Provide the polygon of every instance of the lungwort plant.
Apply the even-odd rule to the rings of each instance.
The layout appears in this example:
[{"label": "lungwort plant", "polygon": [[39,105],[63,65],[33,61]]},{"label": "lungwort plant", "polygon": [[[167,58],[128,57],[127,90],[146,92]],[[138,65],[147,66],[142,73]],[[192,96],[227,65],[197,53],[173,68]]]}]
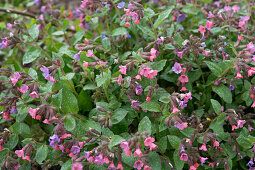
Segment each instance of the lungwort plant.
[{"label": "lungwort plant", "polygon": [[77,8],[66,8],[49,0],[34,0],[34,2],[16,0],[11,4],[0,2],[0,26],[1,30],[0,61],[0,161],[2,170],[21,169],[52,169],[71,170],[93,169],[97,170],[110,169],[178,170],[185,169],[195,170],[212,169],[254,169],[255,145],[254,121],[255,93],[255,45],[254,28],[255,4],[250,0],[225,0],[221,1],[203,0],[186,1],[178,0],[132,0],[128,1],[108,0],[83,0]]}]

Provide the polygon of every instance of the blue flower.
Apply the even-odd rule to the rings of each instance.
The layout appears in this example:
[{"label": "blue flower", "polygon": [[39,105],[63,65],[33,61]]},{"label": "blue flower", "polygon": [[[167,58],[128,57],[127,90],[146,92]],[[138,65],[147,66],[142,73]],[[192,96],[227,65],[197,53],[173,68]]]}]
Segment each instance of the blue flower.
[{"label": "blue flower", "polygon": [[116,6],[119,8],[124,8],[125,4],[125,2],[121,1],[123,2],[121,2]]}]

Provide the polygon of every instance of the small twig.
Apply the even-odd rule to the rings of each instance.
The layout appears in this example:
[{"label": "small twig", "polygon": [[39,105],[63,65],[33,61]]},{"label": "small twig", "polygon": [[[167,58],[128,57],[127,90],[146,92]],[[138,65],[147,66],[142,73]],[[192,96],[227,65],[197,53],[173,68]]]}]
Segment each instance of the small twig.
[{"label": "small twig", "polygon": [[2,11],[8,13],[12,13],[19,14],[25,16],[31,17],[32,18],[36,18],[36,16],[35,15],[28,12],[21,11],[13,9],[1,8],[0,7],[0,11]]}]

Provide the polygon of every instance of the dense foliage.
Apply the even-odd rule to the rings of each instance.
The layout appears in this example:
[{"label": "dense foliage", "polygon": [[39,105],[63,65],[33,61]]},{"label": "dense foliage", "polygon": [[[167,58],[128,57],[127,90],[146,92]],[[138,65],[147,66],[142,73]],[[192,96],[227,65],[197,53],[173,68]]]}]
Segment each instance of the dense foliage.
[{"label": "dense foliage", "polygon": [[152,1],[136,0],[125,1],[113,0],[83,0],[75,11],[56,4],[52,1],[44,0],[24,1],[14,0],[12,4],[0,3],[0,26],[1,30],[0,57],[0,98],[0,157],[1,169],[59,169],[63,170],[100,169],[142,169],[146,170],[189,169],[253,169],[255,153],[254,113],[255,101],[255,48],[254,25],[255,3],[248,0],[225,0],[221,1],[203,0],[186,1],[180,0],[156,0]]}]

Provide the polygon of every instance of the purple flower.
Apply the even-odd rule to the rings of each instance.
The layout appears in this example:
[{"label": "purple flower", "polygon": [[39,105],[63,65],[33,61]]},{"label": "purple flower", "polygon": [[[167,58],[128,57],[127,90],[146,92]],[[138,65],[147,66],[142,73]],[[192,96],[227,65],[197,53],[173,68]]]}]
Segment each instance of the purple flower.
[{"label": "purple flower", "polygon": [[250,161],[245,165],[251,167],[255,164],[254,163],[253,161]]},{"label": "purple flower", "polygon": [[17,107],[12,107],[10,111],[11,114],[17,114],[18,112],[19,111],[15,108]]},{"label": "purple flower", "polygon": [[72,146],[71,151],[73,154],[76,154],[80,152],[80,147],[76,146],[78,145],[73,145],[75,146]]},{"label": "purple flower", "polygon": [[129,35],[128,33],[126,36],[127,39],[130,39],[131,37],[130,33]]},{"label": "purple flower", "polygon": [[179,14],[177,18],[177,21],[180,22],[181,22],[187,18],[187,15],[181,14]]},{"label": "purple flower", "polygon": [[104,163],[103,158],[103,154],[101,154],[95,157],[95,161],[94,162],[98,165],[103,165]]},{"label": "purple flower", "polygon": [[229,86],[229,90],[231,91],[235,89],[235,88],[231,83]]},{"label": "purple flower", "polygon": [[17,82],[18,82],[21,77],[20,73],[19,72],[15,72],[10,78],[11,81],[14,86]]},{"label": "purple flower", "polygon": [[42,75],[46,78],[47,77],[49,77],[49,70],[46,66],[42,65],[43,66],[39,69],[45,74]]},{"label": "purple flower", "polygon": [[88,159],[91,153],[91,151],[88,152],[84,151],[85,155],[85,159],[86,157]]},{"label": "purple flower", "polygon": [[50,145],[51,147],[55,147],[55,143],[59,143],[60,141],[60,137],[59,139],[58,135],[55,134],[49,138]]},{"label": "purple flower", "polygon": [[139,84],[138,84],[135,90],[136,90],[136,95],[141,95],[143,91],[143,87]]},{"label": "purple flower", "polygon": [[78,54],[74,54],[73,57],[74,59],[79,60],[80,60],[80,53],[76,53]]},{"label": "purple flower", "polygon": [[3,48],[7,48],[8,46],[7,38],[3,38],[1,43],[0,44],[0,49]]},{"label": "purple flower", "polygon": [[101,39],[104,39],[106,37],[104,33],[101,37]]},{"label": "purple flower", "polygon": [[42,6],[41,9],[42,14],[43,13],[47,13],[47,7],[46,6]]},{"label": "purple flower", "polygon": [[123,2],[121,2],[116,6],[119,8],[124,8],[125,4],[125,2],[121,1]]},{"label": "purple flower", "polygon": [[41,0],[34,0],[34,3],[38,6],[41,4]]},{"label": "purple flower", "polygon": [[19,90],[21,92],[24,94],[28,91],[29,87],[26,85],[22,85]]},{"label": "purple flower", "polygon": [[182,71],[181,65],[179,63],[175,62],[174,66],[172,68],[173,71],[177,74],[181,73]]}]

